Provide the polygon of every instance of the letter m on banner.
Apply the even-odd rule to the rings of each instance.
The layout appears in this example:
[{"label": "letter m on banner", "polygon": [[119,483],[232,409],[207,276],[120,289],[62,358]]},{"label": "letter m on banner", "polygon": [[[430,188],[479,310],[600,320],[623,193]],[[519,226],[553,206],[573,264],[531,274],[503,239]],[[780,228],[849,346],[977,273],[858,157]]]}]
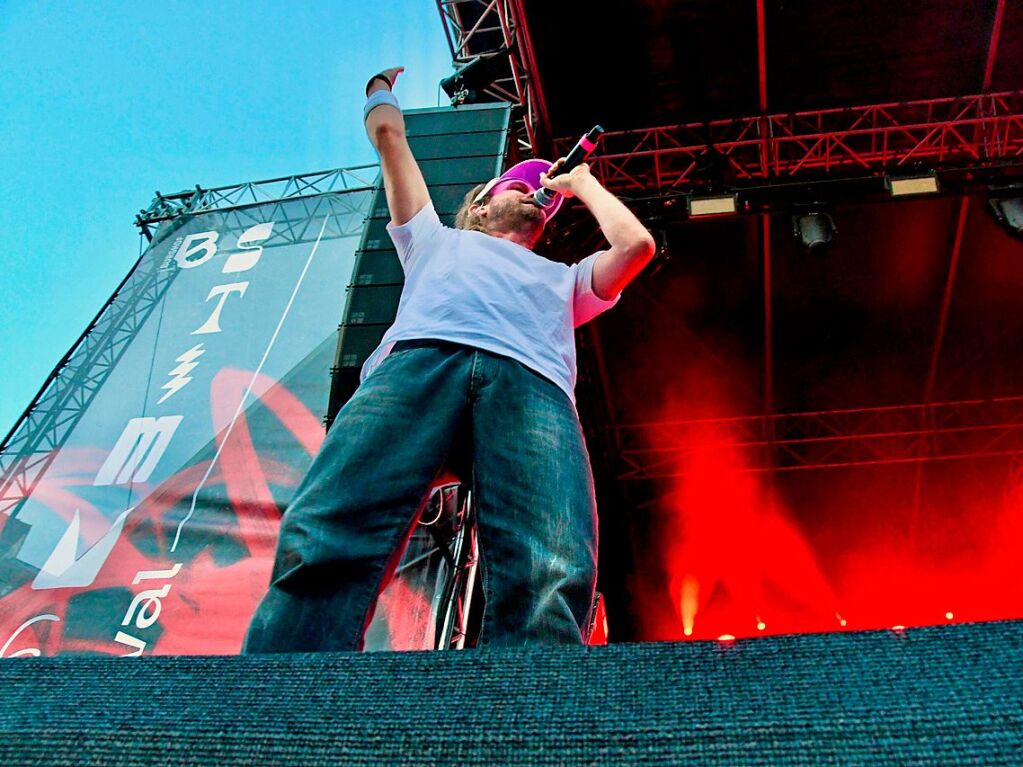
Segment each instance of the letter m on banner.
[{"label": "letter m on banner", "polygon": [[169,444],[184,416],[147,417],[136,418],[129,421],[113,449],[99,471],[94,482],[94,486],[115,485],[147,481]]}]

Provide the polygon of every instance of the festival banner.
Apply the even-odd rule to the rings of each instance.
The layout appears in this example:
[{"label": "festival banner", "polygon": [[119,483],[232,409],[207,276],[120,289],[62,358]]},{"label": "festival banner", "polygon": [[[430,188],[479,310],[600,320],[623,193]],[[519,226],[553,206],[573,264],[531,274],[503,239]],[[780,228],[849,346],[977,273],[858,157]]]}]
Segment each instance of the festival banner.
[{"label": "festival banner", "polygon": [[[0,519],[0,657],[93,653],[117,655],[238,653],[249,618],[268,584],[280,516],[325,435],[324,425],[338,325],[371,197],[369,189],[177,217],[164,225],[105,313],[120,312],[115,323],[101,321],[75,354],[91,354],[89,366],[67,367],[78,378],[67,386],[64,405],[40,399],[76,420],[54,449],[14,457],[41,467]],[[4,466],[19,466],[8,454]],[[95,345],[108,342],[109,354]]]}]

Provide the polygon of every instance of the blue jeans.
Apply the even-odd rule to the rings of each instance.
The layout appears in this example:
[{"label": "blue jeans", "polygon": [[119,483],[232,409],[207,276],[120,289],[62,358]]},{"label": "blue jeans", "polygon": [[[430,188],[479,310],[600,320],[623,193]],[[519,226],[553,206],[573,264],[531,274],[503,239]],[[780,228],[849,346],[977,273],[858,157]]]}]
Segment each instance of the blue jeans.
[{"label": "blue jeans", "polygon": [[383,576],[410,531],[416,511],[431,482],[455,451],[463,450],[471,462],[471,485],[477,515],[485,605],[479,644],[488,646],[534,643],[580,643],[594,594],[597,562],[596,506],[589,460],[575,406],[557,385],[510,358],[440,340],[401,342],[363,382],[339,414],[283,518],[270,588],[258,607],[246,637],[244,653],[359,650]]}]

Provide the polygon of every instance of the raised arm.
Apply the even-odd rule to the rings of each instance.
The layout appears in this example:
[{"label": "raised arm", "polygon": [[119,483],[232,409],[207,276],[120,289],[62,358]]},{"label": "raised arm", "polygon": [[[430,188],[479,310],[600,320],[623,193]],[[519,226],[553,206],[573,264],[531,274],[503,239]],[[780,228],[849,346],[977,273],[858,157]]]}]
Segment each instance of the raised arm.
[{"label": "raised arm", "polygon": [[[411,151],[405,133],[405,125],[401,111],[394,105],[385,103],[371,109],[366,118],[367,133],[380,157],[386,197],[392,221],[396,226],[406,223],[430,202],[429,192],[421,171]],[[390,91],[396,78],[404,70],[401,66],[382,71],[367,87],[367,97],[379,91]]]},{"label": "raised arm", "polygon": [[[595,218],[610,247],[595,260],[592,273],[593,289],[597,296],[606,300],[612,299],[631,282],[653,257],[656,246],[651,234],[628,208],[605,188],[591,175],[587,164],[582,163],[567,174],[550,179],[545,174],[540,178],[543,184],[570,197],[575,196],[579,198]],[[559,160],[554,167],[564,161]]]}]

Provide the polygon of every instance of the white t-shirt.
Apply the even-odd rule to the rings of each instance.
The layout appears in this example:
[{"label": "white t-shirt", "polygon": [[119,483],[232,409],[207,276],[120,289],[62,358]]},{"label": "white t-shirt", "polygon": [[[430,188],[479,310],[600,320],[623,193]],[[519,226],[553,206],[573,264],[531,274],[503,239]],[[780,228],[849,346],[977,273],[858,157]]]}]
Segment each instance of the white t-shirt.
[{"label": "white t-shirt", "polygon": [[480,232],[456,229],[442,225],[431,202],[402,226],[387,225],[406,276],[395,321],[362,367],[360,381],[365,380],[399,340],[438,339],[467,345],[513,358],[558,385],[575,402],[576,359],[574,329],[618,303],[621,293],[610,300],[600,299],[592,290],[592,268],[599,251],[570,266],[549,260],[511,241]]}]

